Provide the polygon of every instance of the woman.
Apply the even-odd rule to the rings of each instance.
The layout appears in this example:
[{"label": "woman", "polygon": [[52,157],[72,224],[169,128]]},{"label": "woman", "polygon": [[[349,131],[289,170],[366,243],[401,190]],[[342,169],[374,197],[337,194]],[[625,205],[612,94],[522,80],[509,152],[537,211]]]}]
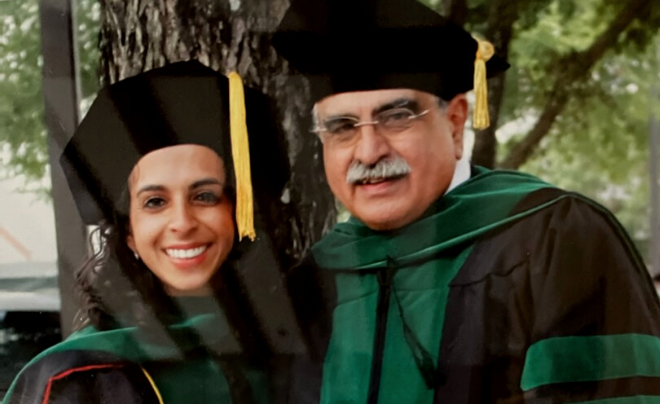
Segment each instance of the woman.
[{"label": "woman", "polygon": [[[272,402],[286,383],[272,378],[278,348],[267,329],[283,327],[264,324],[267,315],[255,313],[252,296],[248,296],[238,270],[245,255],[253,255],[250,265],[265,271],[264,263],[254,259],[254,250],[267,243],[272,227],[263,213],[255,231],[251,228],[252,215],[251,184],[254,180],[255,211],[266,213],[276,205],[288,174],[278,143],[270,107],[261,95],[248,89],[243,103],[241,82],[228,83],[227,79],[195,61],[170,65],[122,81],[102,90],[63,154],[61,162],[79,210],[86,223],[99,225],[100,249],[76,276],[81,295],[81,331],[36,357],[19,374],[5,398],[5,403],[78,403],[101,402],[185,403],[196,402],[241,403]],[[248,151],[244,123],[239,107],[245,105],[252,142]],[[241,235],[258,236],[256,243],[240,242]],[[233,219],[238,210],[238,227]]]}]

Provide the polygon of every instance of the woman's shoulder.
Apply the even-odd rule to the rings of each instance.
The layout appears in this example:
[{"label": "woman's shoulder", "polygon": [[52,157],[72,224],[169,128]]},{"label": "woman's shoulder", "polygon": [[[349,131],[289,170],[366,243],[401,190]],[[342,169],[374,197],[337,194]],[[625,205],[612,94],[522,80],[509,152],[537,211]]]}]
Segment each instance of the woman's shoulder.
[{"label": "woman's shoulder", "polygon": [[90,326],[73,334],[66,339],[41,353],[28,363],[16,377],[5,397],[3,403],[8,404],[48,403],[53,404],[64,402],[70,403],[103,402],[111,403],[134,402],[130,397],[151,397],[146,403],[158,401],[147,375],[139,365],[128,360],[122,352],[122,330],[99,331]]},{"label": "woman's shoulder", "polygon": [[36,357],[21,371],[12,384],[4,399],[4,404],[71,403],[104,402],[109,403],[137,402],[140,397],[146,403],[159,403],[158,396],[150,382],[149,377],[138,364],[128,361],[118,353],[105,350],[80,349],[80,342],[105,333],[90,329],[86,329],[72,335],[66,340],[52,347]]}]

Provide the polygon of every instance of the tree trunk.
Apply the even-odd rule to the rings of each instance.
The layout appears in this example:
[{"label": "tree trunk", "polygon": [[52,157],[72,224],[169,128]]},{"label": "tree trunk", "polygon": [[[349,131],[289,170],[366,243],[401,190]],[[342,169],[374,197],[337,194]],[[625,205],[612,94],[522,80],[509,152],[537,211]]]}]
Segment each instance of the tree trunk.
[{"label": "tree trunk", "polygon": [[466,23],[467,17],[468,8],[467,4],[467,0],[442,0],[438,5],[438,12],[446,17],[450,21],[458,26],[462,26]]},{"label": "tree trunk", "polygon": [[102,29],[100,38],[102,77],[106,84],[167,64],[195,58],[220,72],[239,71],[246,85],[261,90],[275,99],[279,108],[280,122],[285,132],[292,175],[282,199],[282,204],[272,209],[277,212],[278,227],[275,251],[285,250],[289,263],[296,262],[334,223],[336,215],[333,198],[326,184],[318,139],[309,133],[311,106],[307,82],[301,77],[292,73],[270,45],[271,35],[288,7],[287,0],[231,0],[227,1],[205,0],[101,0]]},{"label": "tree trunk", "polygon": [[[494,168],[497,154],[497,140],[495,134],[498,126],[499,116],[504,94],[506,73],[489,80],[488,98],[491,126],[485,130],[475,131],[475,144],[472,156],[473,163],[489,168]],[[513,34],[513,26],[519,14],[519,0],[493,0],[490,5],[486,34],[486,39],[493,43],[498,54],[507,61],[509,54],[509,47]]]},{"label": "tree trunk", "polygon": [[[484,130],[476,131],[474,149],[472,155],[472,161],[476,164],[489,168],[495,167],[498,146],[495,134],[498,125],[500,108],[502,104],[505,85],[505,74],[502,74],[488,81],[488,102],[491,121],[491,126]],[[498,54],[508,60],[509,44],[513,36],[513,25],[518,17],[519,5],[519,0],[493,0],[488,7],[488,18],[485,39],[493,43]],[[468,9],[466,0],[446,0],[441,3],[442,13],[452,22],[460,26],[466,25]]]}]

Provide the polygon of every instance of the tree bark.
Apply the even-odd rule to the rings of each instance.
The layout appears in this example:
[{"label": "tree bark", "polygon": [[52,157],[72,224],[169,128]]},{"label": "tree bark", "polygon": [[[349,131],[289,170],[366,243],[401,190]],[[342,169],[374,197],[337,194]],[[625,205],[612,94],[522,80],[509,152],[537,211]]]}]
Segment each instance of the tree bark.
[{"label": "tree bark", "polygon": [[467,19],[468,6],[467,5],[467,0],[445,0],[439,3],[438,12],[446,17],[450,21],[458,26],[462,26],[466,23]]},{"label": "tree bark", "polygon": [[554,85],[544,109],[532,130],[519,142],[515,145],[499,166],[508,169],[517,169],[529,159],[541,141],[549,132],[557,117],[563,110],[571,96],[576,84],[586,80],[591,69],[603,56],[605,52],[616,44],[620,34],[626,30],[634,20],[643,13],[645,8],[650,6],[652,0],[629,0],[603,33],[597,38],[589,48],[581,52],[574,53],[569,55],[558,63],[555,75]]},{"label": "tree bark", "polygon": [[327,186],[320,156],[320,143],[309,133],[311,105],[307,84],[303,78],[293,73],[270,45],[270,37],[288,7],[287,0],[232,0],[226,1],[204,0],[101,0],[102,26],[100,38],[102,77],[105,83],[110,83],[166,64],[195,58],[212,68],[224,73],[237,69],[246,85],[261,90],[276,100],[280,113],[279,120],[285,134],[292,174],[280,206],[274,207],[279,223],[276,251],[285,250],[290,262],[295,262],[333,225],[336,217],[334,199]]}]

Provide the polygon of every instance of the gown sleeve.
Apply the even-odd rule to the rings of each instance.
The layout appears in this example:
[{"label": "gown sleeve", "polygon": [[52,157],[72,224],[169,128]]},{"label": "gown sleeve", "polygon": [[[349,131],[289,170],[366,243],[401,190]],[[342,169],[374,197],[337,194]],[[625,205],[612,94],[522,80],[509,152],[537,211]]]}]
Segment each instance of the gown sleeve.
[{"label": "gown sleeve", "polygon": [[543,236],[530,238],[536,244],[528,246],[528,284],[524,289],[529,293],[524,310],[529,324],[528,336],[530,344],[526,352],[521,384],[527,402],[583,402],[624,404],[645,402],[652,396],[655,403],[660,401],[660,306],[657,295],[644,264],[626,233],[609,212],[595,204],[576,196],[570,196],[557,203],[552,215],[546,215],[544,226],[533,231],[544,231]]}]

